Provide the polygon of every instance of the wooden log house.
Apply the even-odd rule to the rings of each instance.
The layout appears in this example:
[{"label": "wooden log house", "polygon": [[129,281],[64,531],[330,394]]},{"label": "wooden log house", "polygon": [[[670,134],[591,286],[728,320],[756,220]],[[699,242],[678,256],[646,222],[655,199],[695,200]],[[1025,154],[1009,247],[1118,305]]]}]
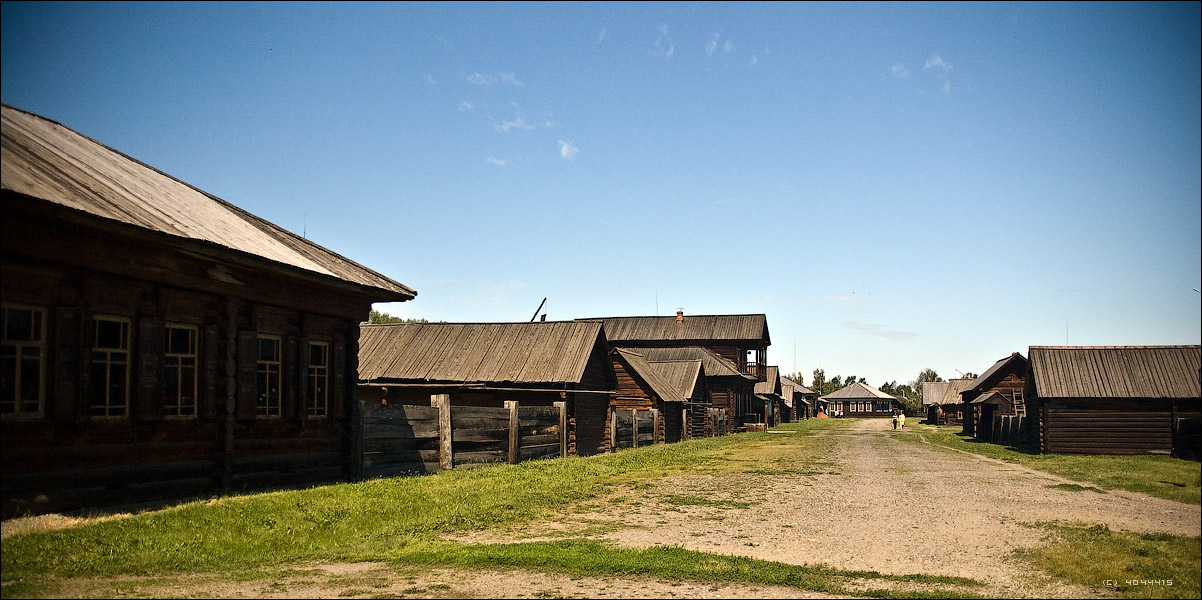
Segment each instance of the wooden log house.
[{"label": "wooden log house", "polygon": [[871,418],[890,417],[897,411],[901,409],[901,402],[896,398],[862,382],[857,382],[820,398],[829,403],[830,411],[842,411],[844,418]]},{"label": "wooden log house", "polygon": [[359,399],[365,403],[396,403],[429,406],[431,395],[447,394],[453,406],[504,407],[506,401],[515,401],[524,406],[549,406],[565,401],[568,418],[569,453],[588,455],[605,452],[610,397],[617,386],[604,331],[600,323],[547,321],[526,323],[419,323],[362,325],[359,349]]},{"label": "wooden log house", "polygon": [[1014,352],[1010,356],[1000,359],[961,391],[961,399],[964,407],[963,432],[979,439],[988,439],[993,431],[992,425],[995,416],[1025,415],[1024,392],[1028,362],[1020,353]]},{"label": "wooden log house", "polygon": [[4,516],[158,500],[272,485],[288,485],[357,477],[354,418],[359,322],[366,319],[373,303],[411,300],[415,291],[51,120],[5,105],[2,109],[2,239],[3,359],[0,363],[0,422],[2,433]]},{"label": "wooden log house", "polygon": [[754,389],[756,401],[752,406],[752,412],[755,424],[767,427],[773,427],[779,424],[779,412],[782,401],[782,390],[779,375],[779,368],[775,366],[767,366],[766,371],[767,380],[756,383]]},{"label": "wooden log house", "polygon": [[612,350],[613,367],[617,380],[617,389],[610,402],[610,410],[628,411],[632,410],[655,411],[657,427],[653,443],[676,442],[682,440],[684,428],[684,414],[687,409],[687,398],[678,386],[663,375],[662,370],[649,363],[643,355],[627,349],[617,348]]},{"label": "wooden log house", "polygon": [[1198,425],[1202,409],[1200,382],[1202,376],[1202,346],[1034,347],[1029,348],[1025,394],[1027,414],[1022,427],[1022,446],[1027,450],[1045,453],[1128,454],[1172,454],[1198,457]]},{"label": "wooden log house", "polygon": [[705,427],[708,422],[708,412],[712,407],[702,359],[648,361],[651,366],[656,369],[663,378],[680,392],[685,404],[684,412],[681,416],[680,432],[679,437],[672,435],[674,428],[671,424],[675,416],[666,416],[666,421],[669,425],[666,441],[670,443],[683,439],[715,435]]},{"label": "wooden log house", "polygon": [[816,402],[816,395],[812,390],[789,378],[781,376],[782,397],[791,398],[789,420],[794,421],[812,418],[817,415]]},{"label": "wooden log house", "polygon": [[[734,427],[742,427],[755,401],[754,382],[767,380],[766,363],[766,351],[771,342],[765,314],[727,315],[684,315],[683,311],[677,311],[676,316],[653,316],[592,318],[577,320],[602,322],[611,345],[615,347],[668,348],[702,347],[729,361],[737,372],[747,376],[744,381],[728,380],[721,382],[710,380],[710,388],[714,408],[727,410]],[[712,379],[716,375],[707,366],[707,372]]]},{"label": "wooden log house", "polygon": [[695,347],[628,347],[624,348],[643,355],[653,364],[687,361],[698,361],[702,364],[698,372],[702,380],[693,386],[693,393],[684,393],[689,400],[691,422],[690,427],[691,437],[708,437],[727,434],[731,431],[715,431],[711,426],[710,410],[717,410],[729,414],[730,408],[727,404],[715,404],[714,397],[728,399],[734,397],[733,391],[752,388],[754,384],[747,375],[740,373],[732,362],[705,348]]}]

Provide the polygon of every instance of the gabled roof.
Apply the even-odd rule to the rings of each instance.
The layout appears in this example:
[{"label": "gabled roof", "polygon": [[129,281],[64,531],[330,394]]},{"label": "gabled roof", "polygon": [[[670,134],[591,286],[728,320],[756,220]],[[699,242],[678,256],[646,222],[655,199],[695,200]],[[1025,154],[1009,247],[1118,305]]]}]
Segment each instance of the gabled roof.
[{"label": "gabled roof", "polygon": [[758,395],[773,396],[779,397],[782,391],[779,375],[779,368],[776,366],[766,366],[766,380],[755,384],[754,393]]},{"label": "gabled roof", "polygon": [[599,321],[604,322],[608,339],[613,342],[664,341],[691,342],[748,341],[771,344],[765,314],[747,314],[743,315],[686,315],[679,324],[675,316],[656,316],[616,317],[577,319],[583,321]]},{"label": "gabled roof", "polygon": [[1003,395],[996,391],[991,391],[971,400],[969,404],[1010,404],[1010,400]]},{"label": "gabled roof", "polygon": [[975,379],[962,378],[958,379],[953,379],[948,381],[948,386],[945,391],[943,399],[938,403],[944,406],[962,404],[963,402],[962,394],[964,390],[971,386]]},{"label": "gabled roof", "polygon": [[703,379],[705,375],[704,369],[701,359],[692,360],[648,361],[651,366],[658,371],[660,375],[677,389],[686,400],[694,396],[698,381]]},{"label": "gabled roof", "polygon": [[462,382],[545,384],[580,383],[594,349],[607,347],[600,323],[553,322],[525,323],[421,323],[361,325],[359,345],[359,381]]},{"label": "gabled roof", "polygon": [[1200,398],[1200,365],[1202,361],[1202,345],[1180,346],[1057,347],[1030,347],[1030,371],[1037,395],[1046,398],[1094,398],[1195,399]]},{"label": "gabled roof", "polygon": [[937,382],[922,382],[923,405],[943,404],[946,392],[950,384],[944,380]]},{"label": "gabled roof", "polygon": [[756,379],[753,375],[741,373],[733,363],[727,359],[706,348],[698,346],[670,347],[656,348],[652,347],[628,346],[628,349],[643,355],[650,361],[689,360],[701,360],[707,377],[738,377],[748,379]]},{"label": "gabled roof", "polygon": [[679,388],[661,374],[661,372],[650,364],[643,355],[625,349],[617,348],[615,353],[634,375],[641,379],[650,387],[652,392],[665,402],[685,402],[686,398],[681,392]]},{"label": "gabled roof", "polygon": [[970,386],[963,391],[968,392],[984,390],[997,384],[995,379],[1000,379],[1004,377],[1003,373],[1010,371],[1016,372],[1025,375],[1028,360],[1016,351],[1009,356],[1001,359],[974,380]]},{"label": "gabled roof", "polygon": [[862,382],[857,382],[821,398],[825,400],[853,400],[857,399],[882,400],[896,400],[898,399]]},{"label": "gabled roof", "polygon": [[200,245],[210,245],[233,250],[289,267],[333,278],[382,292],[380,300],[412,300],[416,291],[228,203],[74,131],[58,123],[7,105],[2,105],[2,152],[0,156],[0,179],[3,189],[96,217],[166,235]]}]

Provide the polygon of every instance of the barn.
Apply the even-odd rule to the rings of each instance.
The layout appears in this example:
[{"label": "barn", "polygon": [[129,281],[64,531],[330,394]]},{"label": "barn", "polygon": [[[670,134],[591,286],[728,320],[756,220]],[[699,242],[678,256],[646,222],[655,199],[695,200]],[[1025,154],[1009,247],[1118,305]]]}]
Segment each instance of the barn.
[{"label": "barn", "polygon": [[4,515],[171,499],[223,491],[357,477],[353,432],[359,326],[375,302],[409,301],[415,291],[51,120],[6,105],[2,107],[3,299],[3,358],[0,376]]},{"label": "barn", "polygon": [[415,323],[362,325],[359,349],[359,397],[363,403],[397,403],[429,406],[433,394],[447,394],[453,406],[503,407],[508,400],[528,406],[548,406],[565,401],[569,422],[569,451],[585,456],[605,451],[610,397],[617,385],[606,338],[600,322],[543,321],[524,323]]},{"label": "barn", "polygon": [[[610,409],[617,411],[655,411],[655,430],[653,443],[678,442],[684,437],[687,400],[680,384],[668,378],[666,371],[671,365],[660,363],[649,363],[643,355],[628,349],[617,348],[612,351],[613,365],[618,384],[617,389],[610,402]],[[701,361],[691,361],[699,368]],[[658,368],[657,364],[664,364],[665,368]]]},{"label": "barn", "polygon": [[702,381],[694,385],[694,392],[687,397],[692,398],[690,405],[690,437],[707,437],[731,433],[731,423],[728,418],[730,413],[728,405],[715,403],[714,398],[729,399],[739,390],[753,389],[754,383],[750,376],[739,372],[732,362],[703,347],[688,346],[684,347],[625,347],[644,356],[653,364],[686,361],[700,361],[701,365],[699,372]]},{"label": "barn", "polygon": [[1202,346],[1184,346],[1034,347],[1030,347],[1025,396],[1028,416],[1023,425],[1023,446],[1031,451],[1051,453],[1140,454],[1171,454],[1198,457],[1198,426],[1201,407]]}]

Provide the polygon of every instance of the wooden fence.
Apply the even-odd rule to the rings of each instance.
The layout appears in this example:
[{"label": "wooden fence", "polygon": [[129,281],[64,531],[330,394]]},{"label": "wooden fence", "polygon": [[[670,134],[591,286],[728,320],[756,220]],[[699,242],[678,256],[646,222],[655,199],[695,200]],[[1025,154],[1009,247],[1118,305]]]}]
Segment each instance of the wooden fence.
[{"label": "wooden fence", "polygon": [[626,409],[610,408],[609,431],[610,449],[632,448],[659,443],[658,434],[662,417],[657,409]]},{"label": "wooden fence", "polygon": [[984,433],[985,437],[984,441],[997,444],[1012,445],[1017,445],[1020,440],[1020,430],[1023,419],[1023,415],[995,415],[992,421],[992,425],[991,429]]},{"label": "wooden fence", "polygon": [[362,477],[368,478],[406,474],[432,473],[441,469],[464,468],[494,463],[515,463],[525,460],[563,456],[567,454],[567,431],[565,403],[558,402],[551,406],[522,406],[517,402],[506,402],[506,407],[451,406],[449,395],[434,395],[429,406],[390,404],[386,405],[364,404],[362,412]]}]

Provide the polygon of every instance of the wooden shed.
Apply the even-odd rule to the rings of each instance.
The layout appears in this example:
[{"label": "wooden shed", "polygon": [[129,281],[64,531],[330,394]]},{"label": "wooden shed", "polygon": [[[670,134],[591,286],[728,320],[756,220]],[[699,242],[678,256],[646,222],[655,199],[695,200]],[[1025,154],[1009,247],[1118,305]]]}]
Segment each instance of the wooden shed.
[{"label": "wooden shed", "polygon": [[890,417],[897,411],[901,409],[901,402],[896,398],[862,382],[857,382],[825,396],[820,399],[828,402],[831,410],[842,411],[844,418],[867,418]]},{"label": "wooden shed", "polygon": [[1027,359],[1017,352],[999,360],[962,390],[961,398],[964,408],[963,432],[979,439],[986,439],[992,436],[995,417],[1025,415],[1024,391],[1028,364]]},{"label": "wooden shed", "polygon": [[180,498],[219,491],[357,477],[352,433],[359,327],[375,302],[407,301],[416,295],[411,289],[53,121],[9,106],[2,106],[3,300],[2,426],[4,515]]},{"label": "wooden shed", "polygon": [[[660,361],[701,360],[705,383],[705,394],[700,402],[708,402],[710,406],[693,405],[693,437],[723,435],[733,432],[736,401],[747,394],[753,393],[755,381],[751,376],[740,372],[735,364],[707,348],[694,346],[678,347],[626,347],[631,350],[640,353],[654,363]],[[697,433],[699,426],[703,433]],[[699,424],[699,419],[705,422]]]},{"label": "wooden shed", "polygon": [[[680,439],[709,436],[714,435],[707,426],[709,412],[712,408],[703,361],[699,359],[670,360],[649,361],[650,365],[657,370],[663,378],[676,388],[684,399],[685,407],[681,424]],[[673,438],[670,425],[667,442],[680,441]],[[665,421],[671,425],[676,416],[668,416]]]},{"label": "wooden shed", "polygon": [[527,323],[419,323],[362,325],[359,352],[359,398],[366,403],[392,403],[429,405],[432,394],[448,394],[453,406],[503,407],[506,401],[516,401],[523,405],[548,406],[565,401],[569,419],[569,451],[583,456],[605,451],[610,394],[618,387],[601,323],[548,321]]},{"label": "wooden shed", "polygon": [[708,349],[732,363],[737,372],[748,375],[750,380],[746,385],[736,384],[727,389],[711,386],[715,407],[730,407],[733,425],[742,426],[755,401],[754,381],[767,381],[766,349],[771,344],[765,314],[724,315],[684,315],[683,311],[677,311],[676,316],[653,316],[592,318],[579,320],[603,322],[609,342],[616,347],[656,347],[660,348],[701,347]]},{"label": "wooden shed", "polygon": [[923,382],[921,391],[922,393],[922,401],[927,417],[927,423],[935,425],[943,425],[947,424],[948,416],[942,407],[945,395],[950,384],[945,381],[939,381],[937,382]]},{"label": "wooden shed", "polygon": [[1198,425],[1201,407],[1202,351],[1198,345],[1182,346],[1030,347],[1025,396],[1028,416],[1023,425],[1023,445],[1029,450],[1048,453],[1140,454],[1173,454],[1198,457]]},{"label": "wooden shed", "polygon": [[780,420],[779,416],[780,406],[783,400],[781,395],[782,391],[778,366],[767,366],[767,381],[756,382],[754,390],[756,401],[752,406],[751,414],[756,424],[766,427],[773,427],[779,424]]},{"label": "wooden shed", "polygon": [[[612,351],[613,365],[617,381],[617,389],[610,402],[610,410],[640,410],[655,411],[657,427],[653,443],[676,442],[683,438],[687,400],[679,385],[664,374],[672,365],[662,363],[663,369],[647,361],[645,356],[628,349],[617,348]],[[700,368],[700,360],[693,362]]]}]

